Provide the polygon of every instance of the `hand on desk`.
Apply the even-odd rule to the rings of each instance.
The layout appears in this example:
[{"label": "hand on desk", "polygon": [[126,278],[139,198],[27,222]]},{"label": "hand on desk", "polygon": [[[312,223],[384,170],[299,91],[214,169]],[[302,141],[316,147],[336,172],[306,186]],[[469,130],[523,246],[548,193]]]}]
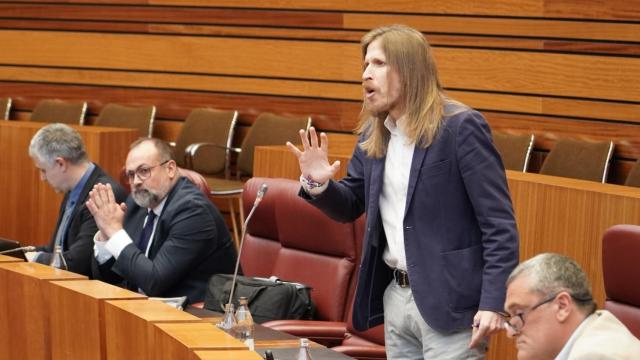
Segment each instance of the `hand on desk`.
[{"label": "hand on desk", "polygon": [[303,151],[300,151],[296,146],[289,142],[286,145],[294,155],[298,158],[302,176],[308,179],[321,184],[325,183],[332,178],[335,173],[339,170],[340,162],[336,160],[333,164],[329,164],[328,157],[328,139],[325,133],[320,133],[320,143],[314,127],[311,127],[308,133],[303,130],[299,132],[302,141]]},{"label": "hand on desk", "polygon": [[101,184],[96,184],[89,195],[89,199],[85,204],[93,216],[100,231],[101,235],[109,239],[117,232],[123,228],[124,215],[127,208],[125,203],[118,204],[115,200],[114,194],[110,184],[105,185]]}]

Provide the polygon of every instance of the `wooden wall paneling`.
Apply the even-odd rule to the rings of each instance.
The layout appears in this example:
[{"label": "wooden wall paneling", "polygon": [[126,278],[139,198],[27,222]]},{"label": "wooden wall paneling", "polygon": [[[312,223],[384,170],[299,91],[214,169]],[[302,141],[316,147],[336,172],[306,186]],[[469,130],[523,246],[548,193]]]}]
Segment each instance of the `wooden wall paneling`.
[{"label": "wooden wall paneling", "polygon": [[[21,52],[2,52],[0,62],[7,64],[26,64],[30,65],[168,72],[235,75],[293,79],[358,82],[361,68],[357,44],[226,38],[193,38],[175,36],[113,35],[82,33],[25,32],[6,30],[0,32],[0,39],[10,47],[19,46],[16,42],[20,38]],[[615,100],[638,101],[640,90],[640,61],[634,58],[555,54],[532,52],[450,48],[435,48],[434,53],[438,63],[444,85],[449,88],[483,91],[494,91]],[[176,56],[156,56],[170,48]],[[65,42],[74,43],[74,48],[54,46]],[[54,49],[43,49],[42,43],[51,43]],[[98,53],[108,53],[110,56],[93,56]],[[183,56],[195,53],[199,56]]]},{"label": "wooden wall paneling", "polygon": [[545,17],[558,17],[607,19],[612,20],[640,20],[640,12],[637,0],[627,1],[623,0],[595,1],[567,0],[546,0],[544,3],[544,13]]},{"label": "wooden wall paneling", "polygon": [[342,14],[334,12],[305,12],[297,11],[244,9],[240,10],[219,8],[173,6],[174,7],[143,6],[86,5],[52,4],[17,5],[13,4],[0,4],[0,11],[4,18],[11,18],[57,20],[95,20],[117,22],[176,23],[230,25],[238,26],[249,25],[281,27],[339,28],[343,25]]},{"label": "wooden wall paneling", "polygon": [[134,71],[91,70],[79,69],[64,69],[49,67],[0,66],[0,78],[9,81],[23,81],[80,85],[89,85],[127,87],[138,87],[144,83],[146,88],[237,93],[320,98],[361,100],[361,88],[360,83],[340,83],[290,79],[292,80],[265,78],[226,76],[167,73],[153,73]]},{"label": "wooden wall paneling", "polygon": [[9,48],[21,48],[20,52],[0,52],[0,62],[6,64],[16,64],[86,68],[217,74],[325,80],[343,80],[359,81],[360,63],[358,45],[345,43],[289,41],[284,40],[172,36],[149,36],[133,34],[106,34],[35,31],[0,30],[0,40]]},{"label": "wooden wall paneling", "polygon": [[[399,15],[360,13],[344,13],[344,29],[371,29],[386,24],[405,24],[426,33],[428,40],[431,34],[467,34],[549,39],[549,38],[594,40],[625,41],[636,42],[640,41],[640,24],[634,23],[606,23],[586,21],[520,18],[452,16],[422,15]],[[518,41],[512,37],[511,41]]]},{"label": "wooden wall paneling", "polygon": [[[361,88],[359,84],[330,83],[291,80],[287,81],[280,80],[170,74],[151,74],[135,72],[125,72],[39,68],[25,68],[16,66],[0,67],[0,76],[11,81],[40,81],[76,84],[81,84],[84,79],[92,79],[84,85],[130,87],[144,82],[155,88],[172,90],[196,90],[235,93],[244,93],[249,95],[262,94],[270,96],[311,97],[307,102],[314,102],[315,98],[344,99],[359,103],[361,98]],[[468,91],[450,90],[449,95],[477,109],[537,114],[638,122],[640,121],[640,105],[635,103],[621,102],[582,100],[537,96]],[[164,103],[156,103],[162,113],[162,108],[176,105]],[[326,127],[340,132],[346,129],[336,126]],[[18,97],[15,107],[25,105]],[[89,113],[97,113],[95,109],[90,108]],[[34,97],[30,104],[34,106],[36,102]],[[86,100],[86,93],[82,93],[82,99]],[[6,91],[7,97],[12,92]],[[31,84],[32,89],[37,85]]]},{"label": "wooden wall paneling", "polygon": [[633,124],[623,124],[601,121],[594,121],[574,119],[567,119],[514,114],[495,113],[487,111],[483,113],[494,130],[511,129],[518,133],[534,133],[536,137],[536,148],[548,150],[552,148],[558,138],[573,138],[586,140],[590,139],[597,140],[614,140],[615,145],[614,156],[629,159],[635,159],[640,157],[640,127]]},{"label": "wooden wall paneling", "polygon": [[437,48],[434,52],[444,86],[448,88],[523,93],[558,96],[580,97],[597,99],[640,101],[640,59],[632,58],[540,53],[536,52],[465,49],[445,49]]},{"label": "wooden wall paneling", "polygon": [[622,23],[546,19],[510,18],[487,16],[478,17],[441,15],[398,15],[375,13],[345,12],[347,13],[311,10],[295,11],[272,9],[235,9],[177,6],[168,7],[156,6],[119,6],[115,4],[105,5],[43,4],[25,5],[0,4],[0,11],[5,19],[23,19],[35,22],[58,20],[91,21],[129,23],[202,25],[220,25],[296,28],[289,31],[291,35],[302,28],[365,30],[386,24],[397,23],[406,24],[426,33],[440,33],[551,38],[619,41],[640,41],[640,25],[626,22]]}]

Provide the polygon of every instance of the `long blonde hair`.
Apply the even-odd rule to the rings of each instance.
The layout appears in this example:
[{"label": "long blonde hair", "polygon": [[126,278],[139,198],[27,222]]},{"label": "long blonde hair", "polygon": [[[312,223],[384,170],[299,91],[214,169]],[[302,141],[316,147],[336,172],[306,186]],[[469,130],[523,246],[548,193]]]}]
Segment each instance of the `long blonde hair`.
[{"label": "long blonde hair", "polygon": [[[391,25],[374,29],[365,35],[361,41],[362,55],[363,61],[366,55],[368,46],[375,40],[379,39],[388,64],[393,69],[397,70],[402,90],[401,100],[405,111],[405,132],[410,141],[421,147],[426,147],[430,145],[436,136],[441,126],[445,113],[444,107],[448,103],[459,104],[457,112],[464,110],[464,105],[446,97],[442,88],[431,49],[427,41],[419,31],[404,25]],[[368,156],[379,158],[385,155],[390,134],[383,124],[389,112],[373,113],[363,105],[356,133],[364,136],[364,141],[359,145]]]}]

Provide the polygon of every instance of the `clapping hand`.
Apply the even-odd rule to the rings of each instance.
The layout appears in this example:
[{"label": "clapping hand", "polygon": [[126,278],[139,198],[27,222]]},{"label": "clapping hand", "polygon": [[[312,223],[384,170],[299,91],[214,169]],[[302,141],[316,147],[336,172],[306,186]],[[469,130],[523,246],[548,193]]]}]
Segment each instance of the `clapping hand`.
[{"label": "clapping hand", "polygon": [[96,184],[93,189],[89,194],[89,199],[85,204],[93,216],[100,231],[102,236],[109,240],[115,233],[123,228],[124,215],[127,207],[125,203],[118,204],[115,199],[114,193],[110,184]]}]

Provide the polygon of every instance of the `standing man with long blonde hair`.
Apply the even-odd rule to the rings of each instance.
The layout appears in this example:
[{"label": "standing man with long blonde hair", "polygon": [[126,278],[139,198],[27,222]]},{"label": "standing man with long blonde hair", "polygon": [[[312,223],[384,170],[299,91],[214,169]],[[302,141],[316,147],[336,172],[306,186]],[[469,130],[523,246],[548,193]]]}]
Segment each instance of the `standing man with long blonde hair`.
[{"label": "standing man with long blonde hair", "polygon": [[318,136],[312,127],[307,134],[301,130],[303,150],[287,144],[300,161],[302,196],[337,221],[354,221],[366,211],[367,218],[362,260],[353,313],[353,323],[356,329],[363,330],[384,322],[387,354],[390,359],[479,359],[485,356],[488,336],[502,329],[504,321],[500,314],[505,298],[505,280],[518,261],[518,235],[503,165],[491,139],[490,129],[481,114],[447,97],[443,91],[429,44],[420,32],[400,24],[371,30],[361,41],[363,62],[363,112],[357,130],[360,137],[349,165],[347,176],[339,181],[330,180],[340,167],[339,162],[328,163],[328,137],[323,133]]}]

